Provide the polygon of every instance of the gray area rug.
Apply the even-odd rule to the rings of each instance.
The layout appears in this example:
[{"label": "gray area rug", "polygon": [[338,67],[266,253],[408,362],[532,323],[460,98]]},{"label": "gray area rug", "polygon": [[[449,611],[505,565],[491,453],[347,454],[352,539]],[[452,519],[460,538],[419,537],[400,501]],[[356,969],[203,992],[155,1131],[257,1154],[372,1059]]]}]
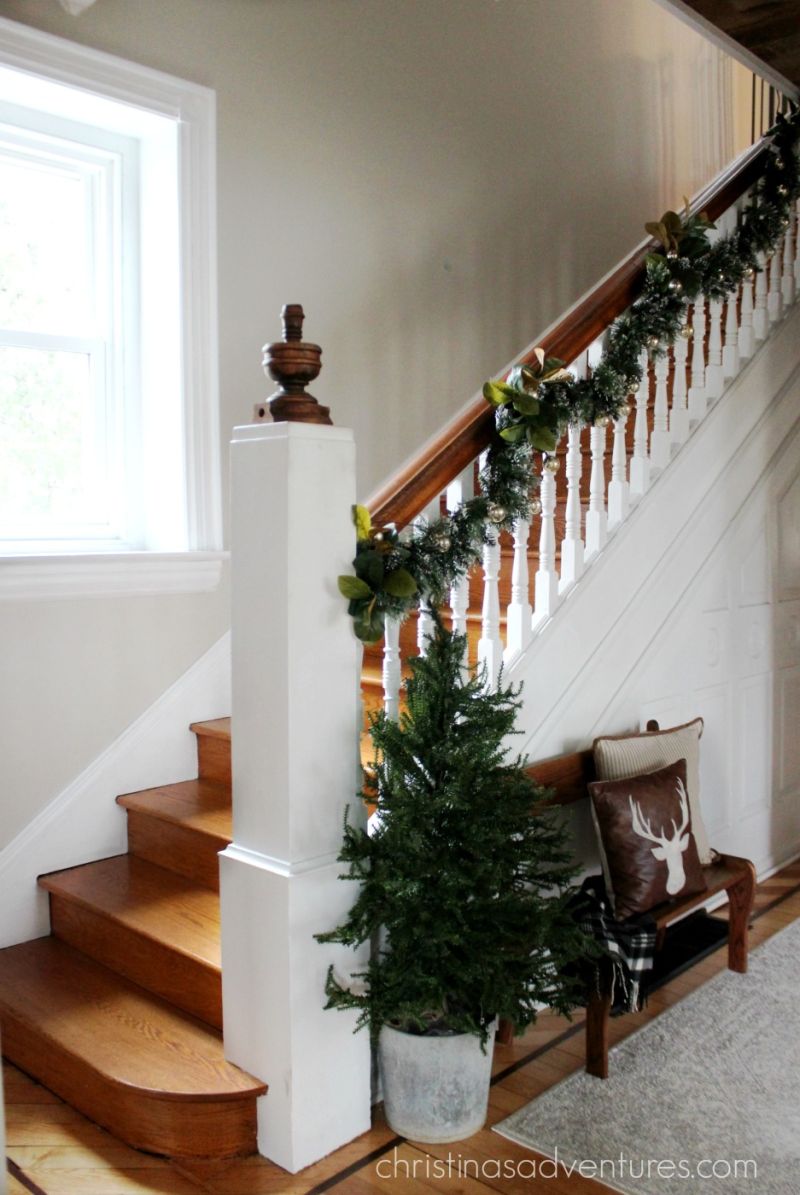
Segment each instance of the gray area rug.
[{"label": "gray area rug", "polygon": [[795,922],[753,951],[746,976],[724,971],[611,1051],[607,1082],[577,1072],[496,1126],[495,1132],[569,1166],[584,1163],[579,1172],[627,1195],[798,1195],[800,1186],[800,922]]}]

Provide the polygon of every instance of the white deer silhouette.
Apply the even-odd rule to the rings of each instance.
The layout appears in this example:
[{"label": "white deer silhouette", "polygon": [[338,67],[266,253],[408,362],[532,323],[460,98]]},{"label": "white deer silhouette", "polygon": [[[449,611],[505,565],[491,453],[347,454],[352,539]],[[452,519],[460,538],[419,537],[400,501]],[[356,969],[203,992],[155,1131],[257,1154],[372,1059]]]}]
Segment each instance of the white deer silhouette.
[{"label": "white deer silhouette", "polygon": [[633,830],[636,834],[659,845],[651,848],[653,856],[660,861],[666,861],[668,869],[666,890],[669,895],[675,895],[684,887],[686,880],[682,854],[686,851],[689,841],[689,835],[684,833],[689,823],[688,799],[683,783],[678,778],[677,787],[681,808],[681,824],[679,828],[671,818],[674,834],[669,840],[662,830],[660,835],[653,834],[649,821],[643,817],[639,804],[634,802],[629,794]]}]

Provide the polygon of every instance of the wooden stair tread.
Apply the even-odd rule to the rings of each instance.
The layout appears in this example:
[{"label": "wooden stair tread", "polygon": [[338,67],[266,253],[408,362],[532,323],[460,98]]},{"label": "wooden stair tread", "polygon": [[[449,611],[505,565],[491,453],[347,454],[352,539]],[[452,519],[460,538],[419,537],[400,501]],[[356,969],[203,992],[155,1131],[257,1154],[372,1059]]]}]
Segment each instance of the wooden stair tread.
[{"label": "wooden stair tread", "polygon": [[231,721],[230,717],[225,717],[205,721],[195,722],[190,725],[190,730],[196,734],[208,737],[230,740],[231,734]]},{"label": "wooden stair tread", "polygon": [[71,901],[111,919],[129,930],[218,971],[220,967],[219,902],[214,892],[173,872],[130,855],[122,855],[40,877],[39,884],[54,896]]},{"label": "wooden stair tread", "polygon": [[156,1097],[198,1101],[235,1099],[263,1094],[266,1086],[224,1059],[220,1033],[51,937],[38,939],[0,951],[0,1017],[5,1031],[8,1018],[24,1023],[116,1085],[137,1088]]},{"label": "wooden stair tread", "polygon": [[212,781],[196,779],[120,795],[116,801],[124,808],[149,815],[158,819],[191,828],[219,840],[221,850],[232,841],[231,793],[225,785]]}]

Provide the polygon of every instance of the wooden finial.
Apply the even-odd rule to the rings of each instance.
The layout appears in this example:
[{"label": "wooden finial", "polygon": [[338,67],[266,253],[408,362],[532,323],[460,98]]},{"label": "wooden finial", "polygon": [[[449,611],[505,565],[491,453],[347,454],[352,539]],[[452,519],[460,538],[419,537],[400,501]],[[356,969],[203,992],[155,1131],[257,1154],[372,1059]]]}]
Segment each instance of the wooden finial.
[{"label": "wooden finial", "polygon": [[280,387],[265,403],[257,404],[254,410],[255,421],[265,420],[268,408],[273,421],[295,421],[330,425],[329,408],[322,406],[313,395],[305,393],[305,387],[317,377],[321,369],[321,349],[318,345],[302,341],[304,313],[300,304],[287,304],[282,310],[283,340],[264,346],[262,363],[265,371]]}]

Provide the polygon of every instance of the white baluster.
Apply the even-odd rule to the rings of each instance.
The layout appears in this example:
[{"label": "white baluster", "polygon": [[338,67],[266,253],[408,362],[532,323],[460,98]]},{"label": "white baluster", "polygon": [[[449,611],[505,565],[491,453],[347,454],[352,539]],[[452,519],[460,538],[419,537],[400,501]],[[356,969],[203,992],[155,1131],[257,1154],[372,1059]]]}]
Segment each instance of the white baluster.
[{"label": "white baluster", "polygon": [[496,528],[488,525],[488,541],[483,548],[483,580],[482,631],[477,650],[478,667],[486,667],[486,686],[489,691],[494,691],[503,659],[503,646],[499,631],[500,621],[499,580],[501,553],[499,542],[499,534]]},{"label": "white baluster", "polygon": [[514,525],[514,548],[511,587],[511,600],[507,609],[507,629],[505,658],[509,659],[524,650],[530,640],[532,632],[532,607],[530,601],[529,582],[528,547],[530,528],[530,523],[519,518]]},{"label": "white baluster", "polygon": [[721,325],[723,304],[721,299],[712,299],[709,303],[710,324],[708,348],[708,359],[705,377],[705,392],[707,404],[712,404],[721,396],[724,386],[724,375],[722,365],[722,330]]},{"label": "white baluster", "polygon": [[633,500],[637,500],[648,490],[650,479],[650,465],[648,451],[648,420],[649,380],[649,358],[646,350],[643,350],[640,357],[640,365],[642,369],[642,377],[635,396],[636,410],[634,429],[634,443],[630,469],[630,493]]},{"label": "white baluster", "polygon": [[770,260],[769,271],[769,286],[767,300],[767,308],[770,324],[774,324],[780,321],[783,315],[783,303],[781,291],[782,243],[778,245]]},{"label": "white baluster", "polygon": [[[486,670],[485,681],[488,691],[496,690],[498,676],[503,660],[503,645],[500,635],[500,618],[499,579],[501,560],[501,551],[499,541],[499,532],[496,526],[490,522],[487,526],[488,540],[483,549],[483,575],[482,631],[477,650],[478,667]],[[481,457],[482,468],[486,457]]]},{"label": "white baluster", "polygon": [[668,396],[667,392],[668,360],[666,352],[655,358],[654,366],[655,382],[655,394],[653,414],[653,428],[651,436],[650,450],[651,472],[661,472],[670,461],[672,443],[668,423]]},{"label": "white baluster", "polygon": [[758,272],[756,277],[755,298],[755,306],[753,322],[755,337],[758,342],[764,340],[769,331],[769,320],[767,308],[768,278],[768,266],[764,253],[758,253]]},{"label": "white baluster", "polygon": [[754,306],[753,299],[753,281],[752,274],[745,277],[742,284],[741,313],[741,318],[738,343],[740,360],[744,361],[749,359],[755,353],[755,333],[753,323]]},{"label": "white baluster", "polygon": [[794,216],[795,251],[794,264],[794,270],[796,293],[800,293],[800,199],[798,199]]},{"label": "white baluster", "polygon": [[[434,630],[434,625],[429,603],[423,598],[420,602],[418,611],[417,632],[417,647],[419,656],[425,656],[427,652],[427,643]],[[440,517],[439,499],[437,498],[428,503],[421,515],[413,521],[416,528],[422,529]]]},{"label": "white baluster", "polygon": [[693,344],[691,374],[691,384],[688,397],[688,411],[690,424],[698,423],[704,417],[707,407],[707,401],[705,391],[705,354],[706,308],[704,296],[700,293],[694,301],[693,314]]},{"label": "white baluster", "polygon": [[606,447],[606,426],[592,426],[590,430],[591,466],[589,508],[586,515],[586,559],[589,559],[604,547],[607,539],[607,515],[605,507],[605,483],[604,458]]},{"label": "white baluster", "polygon": [[401,669],[401,660],[399,646],[400,620],[386,616],[385,623],[382,676],[383,690],[384,696],[383,705],[386,716],[395,721],[399,718],[399,697],[402,680]]},{"label": "white baluster", "polygon": [[[469,576],[465,575],[451,587],[449,596],[453,633],[467,636],[467,618],[469,607]],[[470,500],[474,495],[474,468],[469,465],[446,489],[446,507],[451,516],[462,503]],[[464,663],[468,665],[469,652],[468,643],[465,642]]]},{"label": "white baluster", "polygon": [[688,341],[683,334],[687,326],[686,319],[687,311],[682,322],[681,332],[676,339],[673,348],[673,359],[674,365],[672,399],[669,424],[670,436],[675,443],[682,444],[687,440],[690,428],[689,415],[687,404],[687,373]]},{"label": "white baluster", "polygon": [[722,356],[723,377],[729,379],[735,377],[741,367],[738,344],[739,340],[738,307],[738,288],[729,294],[726,302],[725,339]]},{"label": "white baluster", "polygon": [[791,219],[784,238],[783,248],[781,289],[784,309],[793,304],[795,296],[795,285],[793,267],[792,223]]},{"label": "white baluster", "polygon": [[565,514],[565,535],[561,545],[561,577],[559,585],[560,592],[578,580],[583,571],[584,559],[584,546],[581,532],[582,512],[580,492],[580,482],[582,473],[581,424],[572,424],[568,430],[568,443],[566,461],[567,495]]},{"label": "white baluster", "polygon": [[558,602],[558,577],[555,566],[555,553],[556,543],[554,527],[554,519],[556,504],[556,493],[555,472],[558,468],[558,459],[554,452],[543,468],[540,492],[540,499],[542,505],[538,568],[535,577],[535,601],[533,625],[537,625],[552,615]]},{"label": "white baluster", "polygon": [[629,483],[627,477],[627,461],[626,428],[628,416],[627,406],[620,417],[614,421],[612,456],[612,474],[608,492],[608,523],[609,529],[616,527],[628,516],[630,502],[629,493]]}]

